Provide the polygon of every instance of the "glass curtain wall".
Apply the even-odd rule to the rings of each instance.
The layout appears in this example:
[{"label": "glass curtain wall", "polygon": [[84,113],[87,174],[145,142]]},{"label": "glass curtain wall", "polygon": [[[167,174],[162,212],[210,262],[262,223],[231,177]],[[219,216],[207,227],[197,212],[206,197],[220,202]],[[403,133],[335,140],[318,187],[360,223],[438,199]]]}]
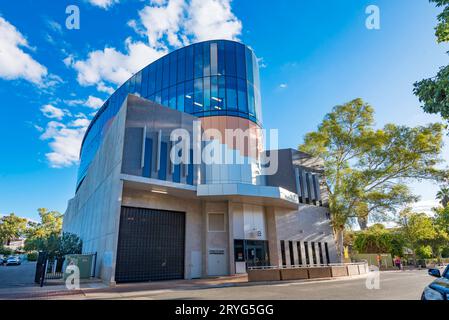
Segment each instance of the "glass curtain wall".
[{"label": "glass curtain wall", "polygon": [[85,135],[81,151],[80,164],[78,175],[78,187],[86,174],[87,170],[101,143],[102,137],[123,103],[128,94],[134,94],[176,110],[194,115],[198,117],[223,116],[233,116],[248,119],[262,126],[260,86],[258,60],[252,50],[242,44],[233,41],[219,40],[199,43],[175,51],[154,62],[136,74],[119,88],[105,103],[94,118]]}]

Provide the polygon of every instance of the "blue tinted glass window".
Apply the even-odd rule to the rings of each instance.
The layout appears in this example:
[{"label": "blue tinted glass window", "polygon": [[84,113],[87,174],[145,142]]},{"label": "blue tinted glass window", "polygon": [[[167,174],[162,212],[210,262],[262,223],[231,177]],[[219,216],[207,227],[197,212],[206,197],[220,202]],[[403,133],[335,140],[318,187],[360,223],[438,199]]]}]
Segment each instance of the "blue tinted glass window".
[{"label": "blue tinted glass window", "polygon": [[223,41],[219,41],[221,42],[218,42],[218,75],[225,75],[225,46]]},{"label": "blue tinted glass window", "polygon": [[162,61],[160,60],[157,61],[156,70],[156,92],[159,92],[162,88],[162,74],[163,68]]},{"label": "blue tinted glass window", "polygon": [[201,78],[197,79],[195,79],[194,84],[194,88],[195,92],[194,97],[194,113],[203,111],[204,104],[203,99],[203,79]]},{"label": "blue tinted glass window", "polygon": [[153,143],[152,139],[148,138],[146,138],[145,143],[145,156],[143,172],[143,176],[146,177],[150,178],[151,177],[152,163],[152,155]]},{"label": "blue tinted glass window", "polygon": [[252,56],[252,52],[247,48],[245,48],[246,56],[246,69],[247,79],[250,83],[254,84],[253,67]]},{"label": "blue tinted glass window", "polygon": [[168,88],[169,84],[169,75],[170,77],[169,70],[169,56],[168,58],[167,56],[163,58],[163,68],[162,83],[162,87],[163,89]]},{"label": "blue tinted glass window", "polygon": [[134,76],[129,80],[128,91],[127,93],[134,93],[135,91],[136,76]]},{"label": "blue tinted glass window", "polygon": [[168,89],[164,89],[162,92],[161,98],[162,96],[162,100],[161,104],[165,106],[168,106],[169,104],[169,91]]},{"label": "blue tinted glass window", "polygon": [[210,77],[205,77],[203,78],[204,82],[203,84],[204,94],[204,109],[205,111],[209,111],[210,109],[210,104],[211,90]]},{"label": "blue tinted glass window", "polygon": [[238,101],[239,111],[243,112],[248,113],[247,91],[247,84],[246,80],[240,79],[237,80]]},{"label": "blue tinted glass window", "polygon": [[162,94],[160,91],[155,94],[155,98],[154,101],[159,104],[163,103],[162,102],[162,98],[161,94]]},{"label": "blue tinted glass window", "polygon": [[138,72],[136,75],[135,89],[134,93],[142,94],[141,93],[141,88],[142,76],[142,72]]},{"label": "blue tinted glass window", "polygon": [[211,64],[210,47],[210,43],[207,42],[203,44],[204,64],[203,75],[204,77],[209,76],[210,76],[211,72]]},{"label": "blue tinted glass window", "polygon": [[166,142],[161,142],[161,146],[160,163],[160,169],[158,173],[158,179],[161,180],[166,180],[167,174],[167,161],[168,157],[167,150],[168,152],[168,147]]},{"label": "blue tinted glass window", "polygon": [[226,77],[226,94],[227,106],[227,110],[237,110],[237,87],[236,78],[230,77]]},{"label": "blue tinted glass window", "polygon": [[185,54],[186,50],[179,50],[178,53],[178,58],[177,83],[183,82],[185,79],[185,66],[186,68],[185,61]]},{"label": "blue tinted glass window", "polygon": [[186,51],[186,80],[192,80],[194,75],[194,57],[193,46],[190,46],[185,49]]},{"label": "blue tinted glass window", "polygon": [[182,182],[181,181],[181,165],[177,164],[175,166],[174,164],[173,181],[173,182],[178,183]]},{"label": "blue tinted glass window", "polygon": [[198,78],[203,76],[203,51],[202,44],[197,44],[195,45],[194,46],[194,50],[195,66],[195,70],[194,74],[195,78]]},{"label": "blue tinted glass window", "polygon": [[175,109],[177,108],[176,101],[177,95],[176,90],[176,86],[171,86],[169,90],[169,107],[173,109]]},{"label": "blue tinted glass window", "polygon": [[258,121],[262,121],[261,103],[261,99],[260,92],[257,90],[255,90],[255,114]]},{"label": "blue tinted glass window", "polygon": [[156,85],[156,70],[154,66],[150,66],[148,72],[149,73],[148,78],[148,95],[153,95],[155,92],[156,88],[155,83]]},{"label": "blue tinted glass window", "polygon": [[192,185],[194,184],[194,174],[193,157],[193,150],[190,150],[190,155],[189,159],[190,159],[188,166],[187,179],[187,184]]},{"label": "blue tinted glass window", "polygon": [[249,114],[254,116],[255,114],[255,101],[254,92],[254,88],[252,84],[248,83],[248,106]]},{"label": "blue tinted glass window", "polygon": [[210,44],[210,57],[211,75],[217,75],[218,71],[218,57],[217,59],[218,53],[218,47],[216,42]]},{"label": "blue tinted glass window", "polygon": [[194,90],[194,85],[193,81],[187,81],[185,84],[185,112],[190,113],[194,112],[193,111]]},{"label": "blue tinted glass window", "polygon": [[223,76],[218,77],[219,84],[218,82],[219,88],[218,98],[219,100],[220,106],[220,110],[224,110],[226,106],[226,81],[224,76]]},{"label": "blue tinted glass window", "polygon": [[185,101],[184,83],[181,83],[177,85],[177,110],[183,112],[184,110],[184,99]]},{"label": "blue tinted glass window", "polygon": [[172,86],[176,84],[177,82],[177,56],[178,54],[176,50],[175,52],[171,53],[169,57],[170,57],[170,76],[169,85]]},{"label": "blue tinted glass window", "polygon": [[236,76],[236,58],[235,43],[231,42],[225,42],[225,68],[226,76]]},{"label": "blue tinted glass window", "polygon": [[141,92],[141,96],[146,98],[148,95],[148,68],[144,68],[142,72],[142,81]]},{"label": "blue tinted glass window", "polygon": [[217,76],[213,76],[212,78],[211,76],[211,110],[217,110],[221,109],[221,102],[219,98],[218,87],[218,78]]},{"label": "blue tinted glass window", "polygon": [[237,77],[238,77],[242,79],[246,79],[246,63],[245,46],[241,45],[242,44],[237,44],[236,47],[236,59],[237,73]]}]

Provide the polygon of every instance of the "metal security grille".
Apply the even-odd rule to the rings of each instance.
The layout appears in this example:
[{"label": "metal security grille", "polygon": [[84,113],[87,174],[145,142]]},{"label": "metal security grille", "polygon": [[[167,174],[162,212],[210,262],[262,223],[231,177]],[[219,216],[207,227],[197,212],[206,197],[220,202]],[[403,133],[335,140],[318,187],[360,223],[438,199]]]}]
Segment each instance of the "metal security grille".
[{"label": "metal security grille", "polygon": [[116,282],[136,282],[183,279],[184,277],[185,233],[185,213],[137,208],[122,207],[120,225],[117,254],[116,275]]}]

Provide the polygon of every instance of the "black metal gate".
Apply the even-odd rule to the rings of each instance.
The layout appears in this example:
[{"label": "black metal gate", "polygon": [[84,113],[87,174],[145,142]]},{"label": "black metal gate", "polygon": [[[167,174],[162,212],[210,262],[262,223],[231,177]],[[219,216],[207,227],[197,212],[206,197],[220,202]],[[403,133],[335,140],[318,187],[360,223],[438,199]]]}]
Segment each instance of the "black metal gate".
[{"label": "black metal gate", "polygon": [[116,282],[139,282],[165,280],[184,279],[185,231],[185,213],[169,211],[136,208],[126,207],[122,207],[120,225],[117,254],[116,273],[115,278]]}]

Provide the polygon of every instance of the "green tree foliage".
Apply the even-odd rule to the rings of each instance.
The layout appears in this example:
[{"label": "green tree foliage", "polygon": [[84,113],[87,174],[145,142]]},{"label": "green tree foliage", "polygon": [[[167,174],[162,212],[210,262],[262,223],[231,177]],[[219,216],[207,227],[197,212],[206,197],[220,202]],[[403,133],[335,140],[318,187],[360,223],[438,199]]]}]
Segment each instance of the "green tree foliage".
[{"label": "green tree foliage", "polygon": [[416,248],[416,257],[420,259],[429,259],[433,257],[433,251],[431,246],[429,245],[423,245]]},{"label": "green tree foliage", "polygon": [[356,234],[354,242],[354,249],[361,253],[377,254],[382,253],[390,253],[395,256],[403,256],[403,247],[405,246],[405,242],[403,237],[401,233],[397,230],[389,230],[385,228],[382,224],[377,224],[373,226]]},{"label": "green tree foliage", "polygon": [[[449,119],[449,66],[441,68],[437,75],[433,78],[423,80],[414,84],[414,93],[419,99],[425,112],[433,114],[440,114],[445,119]],[[436,28],[436,35],[438,43],[449,42],[449,0],[431,0],[429,1],[435,3],[437,7],[443,8],[443,12],[438,17],[439,22]]]},{"label": "green tree foliage", "polygon": [[4,216],[0,219],[0,244],[4,243],[9,244],[9,242],[20,237],[24,235],[26,229],[27,223],[27,219],[22,218],[15,215],[15,214],[11,213],[10,215]]},{"label": "green tree foliage", "polygon": [[437,258],[441,257],[442,252],[445,247],[448,247],[449,241],[449,235],[447,231],[447,226],[444,225],[444,214],[440,214],[436,213],[435,217],[431,217],[423,213],[415,213],[409,207],[401,212],[401,216],[399,223],[402,228],[402,232],[409,248],[413,250],[419,258],[421,253],[421,258],[429,252],[428,248],[432,249],[430,254]]},{"label": "green tree foliage", "polygon": [[50,248],[55,248],[58,246],[57,241],[61,232],[62,228],[62,223],[63,215],[56,211],[49,211],[41,207],[38,211],[41,221],[40,223],[32,223],[27,231],[27,238],[25,242],[25,250],[29,251],[38,250],[50,250]]},{"label": "green tree foliage", "polygon": [[82,252],[82,241],[77,235],[70,233],[63,233],[59,240],[59,250],[58,255],[63,256],[69,254],[81,254]]},{"label": "green tree foliage", "polygon": [[437,166],[441,161],[439,157],[442,148],[443,126],[439,124],[432,124],[413,128],[388,124],[382,129],[374,130],[374,109],[359,98],[334,108],[324,119],[315,132],[308,133],[305,137],[304,144],[299,147],[300,150],[324,160],[326,183],[329,194],[329,205],[339,254],[342,254],[343,230],[347,224],[357,218],[362,229],[366,228],[368,220],[383,221],[398,208],[417,199],[403,182],[412,179],[442,179],[447,173],[438,170]]},{"label": "green tree foliage", "polygon": [[436,199],[440,201],[440,202],[443,207],[447,207],[449,204],[449,187],[442,187],[438,192],[436,196]]},{"label": "green tree foliage", "polygon": [[443,8],[443,12],[442,13],[438,15],[438,19],[439,23],[435,29],[436,31],[436,36],[439,43],[445,42],[449,42],[449,0],[431,0],[429,1],[435,3],[437,7],[439,7]]}]

